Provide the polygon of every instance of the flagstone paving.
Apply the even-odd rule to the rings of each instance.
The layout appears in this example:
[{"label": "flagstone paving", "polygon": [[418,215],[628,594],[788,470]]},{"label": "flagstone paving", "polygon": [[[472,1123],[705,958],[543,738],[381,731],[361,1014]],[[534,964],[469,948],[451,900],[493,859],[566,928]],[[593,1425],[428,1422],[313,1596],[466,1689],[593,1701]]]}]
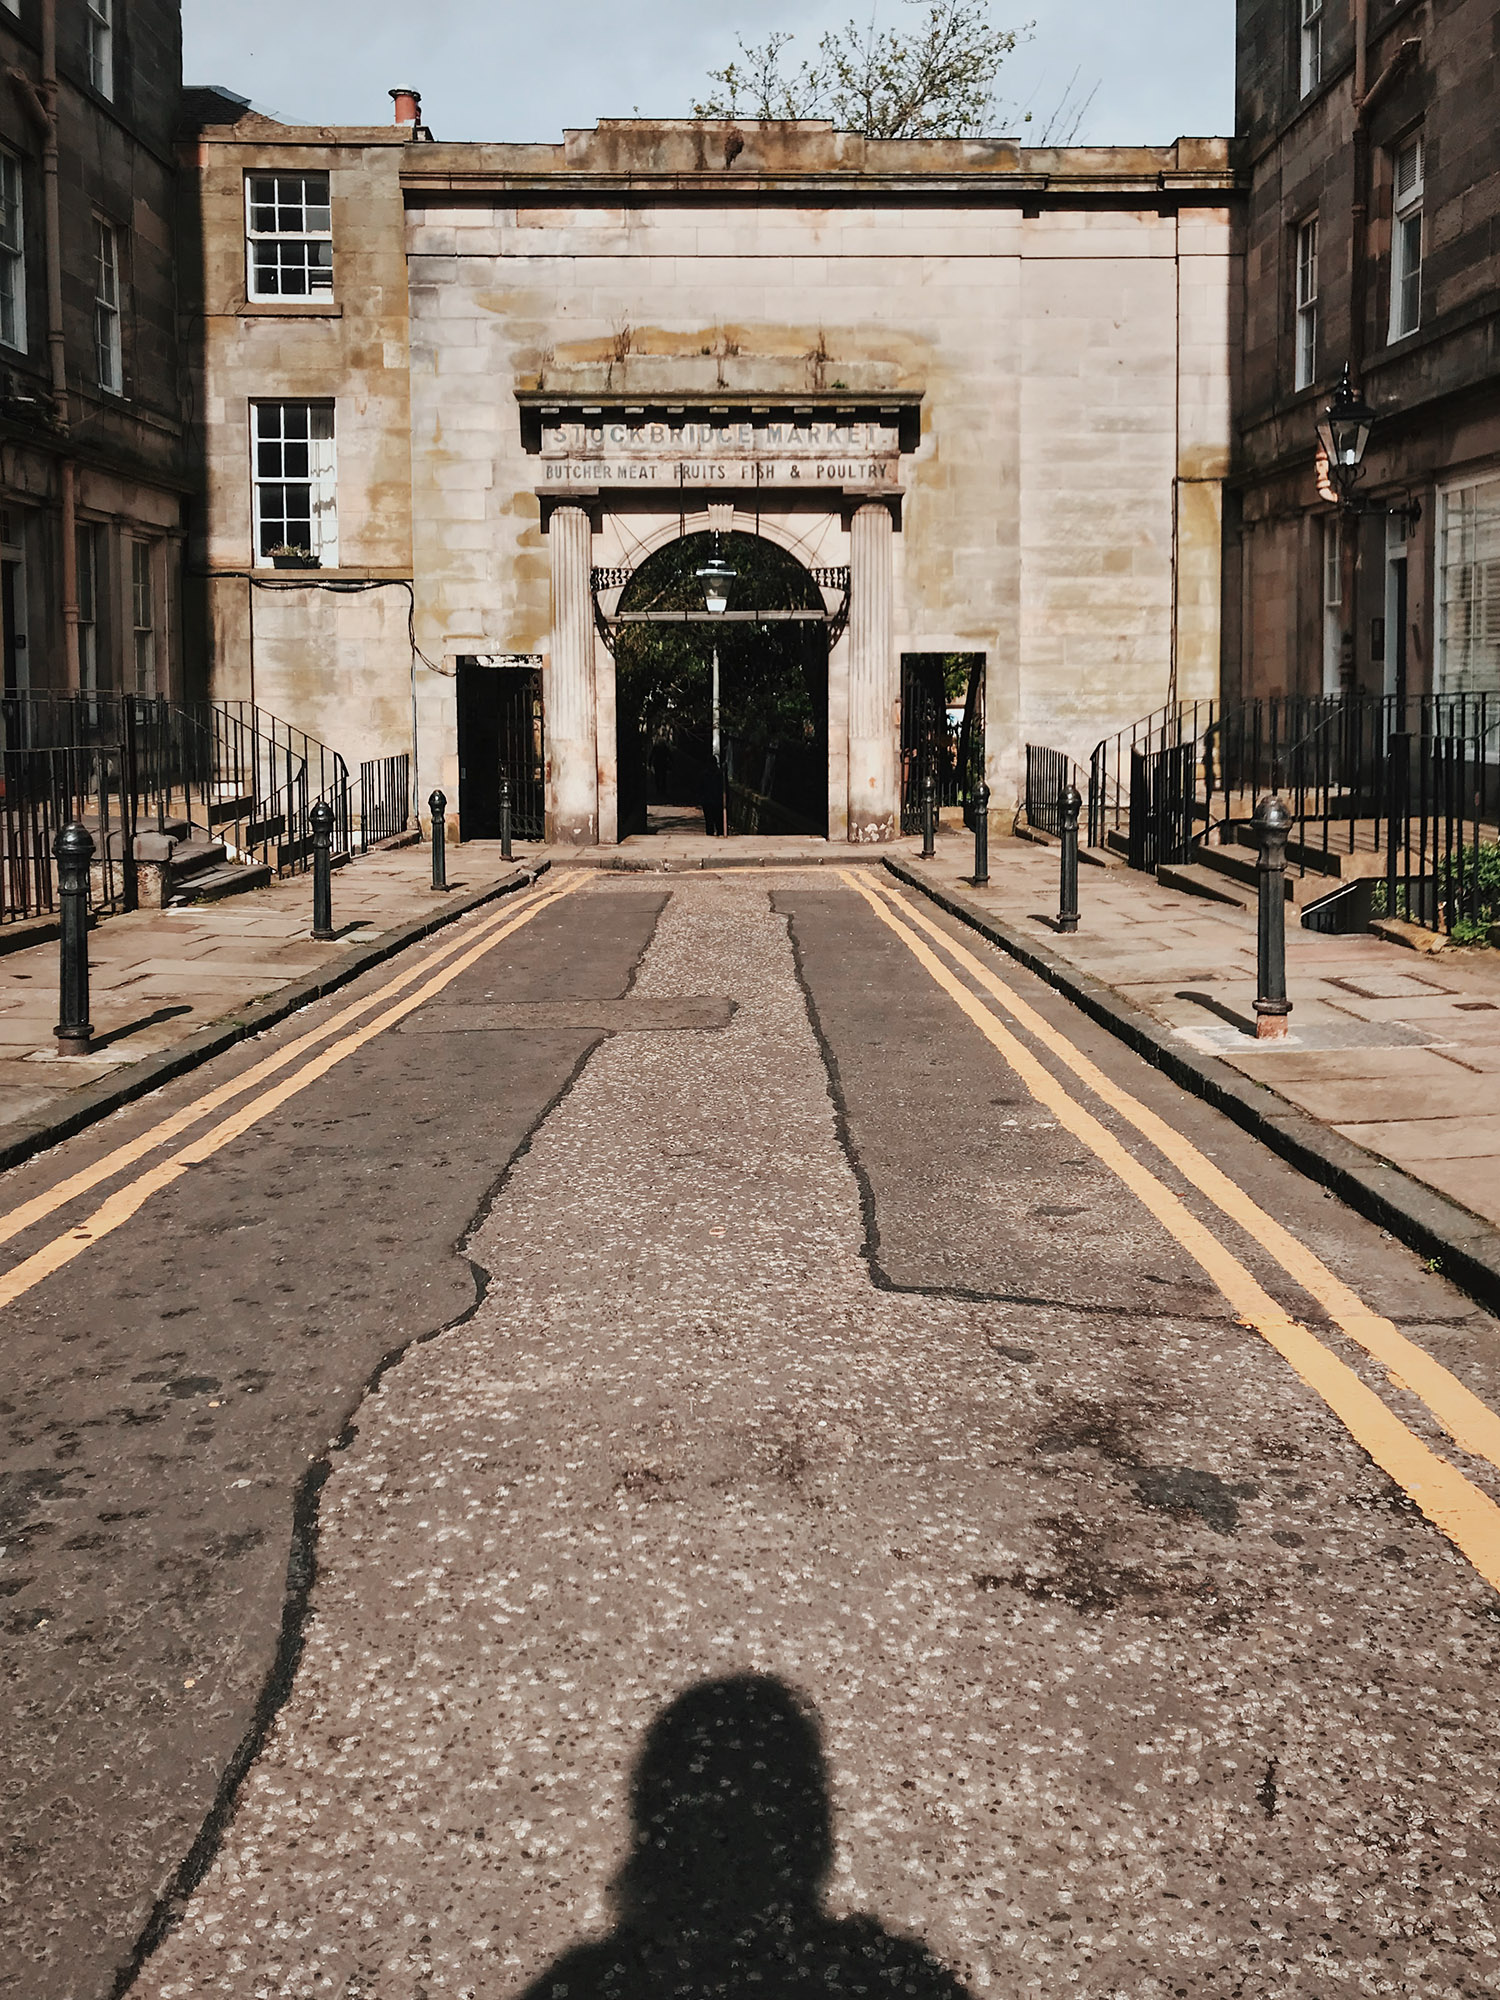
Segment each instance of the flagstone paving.
[{"label": "flagstone paving", "polygon": [[1254,912],[1164,889],[1152,878],[1124,868],[1080,868],[1080,926],[1075,934],[1057,934],[1050,920],[1057,907],[1058,850],[1021,841],[994,842],[988,888],[971,888],[972,844],[948,832],[932,862],[911,864],[938,886],[952,888],[1155,1018],[1185,1046],[1213,1055],[1334,1130],[1494,1224],[1500,1216],[1500,949],[1447,947],[1432,955],[1418,954],[1371,934],[1328,936],[1303,930],[1288,907],[1287,986],[1293,1005],[1288,1038],[1274,1047],[1255,1040],[1256,934]]},{"label": "flagstone paving", "polygon": [[[89,933],[90,1008],[96,1047],[83,1057],[58,1057],[53,1034],[58,1008],[58,945],[55,940],[0,955],[0,1140],[14,1127],[66,1106],[71,1093],[173,1048],[217,1020],[315,972],[357,947],[431,913],[442,898],[431,889],[431,849],[419,844],[377,851],[335,871],[333,878],[334,940],[320,942],[311,937],[311,877],[299,874],[230,900],[110,916]],[[450,895],[481,888],[516,873],[495,842],[473,842],[454,849],[450,856]]]}]

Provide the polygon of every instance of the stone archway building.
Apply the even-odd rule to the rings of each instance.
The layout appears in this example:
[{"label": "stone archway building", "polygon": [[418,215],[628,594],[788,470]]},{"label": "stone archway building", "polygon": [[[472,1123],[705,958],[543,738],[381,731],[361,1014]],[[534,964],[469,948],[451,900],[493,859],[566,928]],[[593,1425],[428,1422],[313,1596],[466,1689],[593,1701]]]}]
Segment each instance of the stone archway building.
[{"label": "stone archway building", "polygon": [[[357,759],[417,745],[419,788],[460,789],[454,676],[460,663],[541,661],[548,833],[562,841],[609,841],[615,833],[611,592],[664,539],[717,524],[772,536],[827,582],[829,610],[841,605],[828,676],[830,837],[881,840],[896,830],[902,653],[984,655],[988,777],[998,815],[1015,809],[1027,739],[1086,756],[1095,740],[1176,696],[1218,692],[1221,480],[1227,464],[1236,184],[1219,139],[1148,149],[1023,150],[1010,141],[867,142],[818,123],[605,122],[555,145],[436,144],[420,125],[310,131],[229,109],[197,142],[204,264],[203,403],[212,476],[201,562],[210,613],[212,693],[253,698]],[[247,189],[326,200],[330,224],[305,291],[258,299]],[[260,440],[285,422],[310,424],[316,572],[276,570],[266,551],[274,492]],[[296,256],[298,210],[286,203],[274,217]]]}]

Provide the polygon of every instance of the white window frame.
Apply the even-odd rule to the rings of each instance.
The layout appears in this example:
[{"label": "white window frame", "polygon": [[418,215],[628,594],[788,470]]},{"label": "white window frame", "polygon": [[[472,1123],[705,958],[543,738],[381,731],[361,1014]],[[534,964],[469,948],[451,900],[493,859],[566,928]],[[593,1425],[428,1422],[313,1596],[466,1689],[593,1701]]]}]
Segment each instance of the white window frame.
[{"label": "white window frame", "polygon": [[[252,402],[250,414],[253,502],[254,566],[274,568],[270,550],[277,544],[307,548],[323,568],[338,567],[335,406],[332,400],[300,399]],[[305,522],[306,540],[299,539]]]},{"label": "white window frame", "polygon": [[[249,301],[333,301],[333,285],[330,175],[323,171],[289,172],[270,169],[245,173],[246,295]],[[327,201],[309,200],[309,182],[329,195]],[[271,201],[256,200],[257,190],[264,192],[269,182],[273,191]]]},{"label": "white window frame", "polygon": [[1389,341],[1394,342],[1418,330],[1421,322],[1421,284],[1423,252],[1424,143],[1422,133],[1414,134],[1392,152],[1392,207]]},{"label": "white window frame", "polygon": [[0,344],[22,353],[27,351],[25,227],[23,165],[18,155],[0,146]]},{"label": "white window frame", "polygon": [[120,233],[115,225],[95,215],[95,290],[94,315],[96,381],[102,392],[117,396],[124,394],[121,322]]},{"label": "white window frame", "polygon": [[99,691],[100,683],[101,651],[100,647],[101,607],[106,600],[104,571],[108,561],[104,536],[98,523],[78,522],[75,529],[75,573],[78,616],[77,635],[80,689],[89,692]]},{"label": "white window frame", "polygon": [[1320,86],[1322,78],[1322,58],[1323,0],[1300,0],[1299,79],[1299,95],[1304,99]]},{"label": "white window frame", "polygon": [[8,633],[0,633],[0,644],[9,641],[14,672],[14,685],[0,687],[5,694],[24,694],[30,687],[27,575],[27,528],[25,515],[21,511],[0,507],[0,570],[8,571],[11,624]]},{"label": "white window frame", "polygon": [[100,96],[112,102],[114,95],[114,52],[113,41],[114,19],[113,0],[85,0],[85,44],[89,83]]},{"label": "white window frame", "polygon": [[1500,692],[1500,471],[1499,467],[1448,486],[1438,494],[1435,559],[1435,684],[1438,694]]},{"label": "white window frame", "polygon": [[1344,628],[1342,588],[1343,572],[1343,525],[1341,516],[1336,513],[1322,516],[1321,583],[1323,675],[1324,695],[1336,695],[1341,693]]},{"label": "white window frame", "polygon": [[1318,377],[1318,216],[1314,214],[1297,225],[1294,240],[1295,268],[1295,389],[1300,391],[1311,387]]},{"label": "white window frame", "polygon": [[149,695],[157,693],[156,543],[141,539],[132,539],[131,546],[132,655],[135,692]]}]

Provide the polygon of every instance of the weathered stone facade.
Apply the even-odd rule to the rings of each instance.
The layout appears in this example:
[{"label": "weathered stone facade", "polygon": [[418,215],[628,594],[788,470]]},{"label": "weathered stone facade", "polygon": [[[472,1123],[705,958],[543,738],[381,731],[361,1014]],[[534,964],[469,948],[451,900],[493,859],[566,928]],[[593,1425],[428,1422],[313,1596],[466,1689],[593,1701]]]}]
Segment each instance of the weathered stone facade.
[{"label": "weathered stone facade", "polygon": [[180,11],[174,0],[136,0],[91,47],[84,8],[23,0],[19,10],[0,9],[0,146],[6,183],[0,290],[0,624],[3,628],[3,691],[8,695],[83,687],[181,694],[183,677],[181,581],[184,516],[196,482],[184,421],[173,236],[176,132],[181,108]]},{"label": "weathered stone facade", "polygon": [[[1240,0],[1237,134],[1249,186],[1245,241],[1246,314],[1236,385],[1237,443],[1227,539],[1225,695],[1461,692],[1467,681],[1500,692],[1500,344],[1495,233],[1500,210],[1500,134],[1493,111],[1500,82],[1500,11],[1494,1],[1324,0],[1315,74],[1304,66],[1302,12],[1290,0]],[[1318,485],[1315,426],[1346,364],[1376,415],[1360,494],[1381,507],[1415,499],[1420,516],[1374,513],[1343,523]],[[1406,158],[1406,216],[1420,216],[1421,267],[1410,301],[1419,323],[1404,332],[1393,296],[1398,163]],[[1315,335],[1299,367],[1299,240],[1316,227]],[[1494,604],[1473,626],[1463,593],[1486,590],[1476,555]],[[1453,613],[1459,612],[1465,659],[1459,660]],[[1457,525],[1460,504],[1478,527]]]},{"label": "weathered stone facade", "polygon": [[[902,653],[982,653],[986,663],[988,776],[998,810],[1014,809],[1026,739],[1086,755],[1097,738],[1178,694],[1218,690],[1221,481],[1227,468],[1235,186],[1223,141],[1183,141],[1167,149],[1025,151],[1008,142],[866,142],[819,124],[605,122],[556,146],[434,143],[416,129],[304,131],[249,116],[204,130],[197,145],[205,253],[203,397],[211,474],[206,564],[214,613],[213,690],[255,698],[355,757],[404,749],[417,732],[419,788],[460,793],[455,673],[460,661],[539,655],[543,668],[550,831],[573,841],[615,837],[614,670],[605,639],[620,577],[673,537],[715,526],[762,533],[829,580],[829,835],[878,840],[894,831]],[[256,566],[249,485],[251,407],[258,398],[325,399],[335,409],[338,570],[293,578]],[[315,306],[269,313],[245,303],[244,176],[318,166],[332,179],[333,291]]]}]

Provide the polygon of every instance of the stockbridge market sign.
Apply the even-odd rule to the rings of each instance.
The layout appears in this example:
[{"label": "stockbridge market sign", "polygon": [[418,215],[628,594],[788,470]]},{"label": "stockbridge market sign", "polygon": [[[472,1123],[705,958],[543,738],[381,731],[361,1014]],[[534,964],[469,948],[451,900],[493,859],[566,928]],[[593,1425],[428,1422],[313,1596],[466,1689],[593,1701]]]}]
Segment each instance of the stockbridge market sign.
[{"label": "stockbridge market sign", "polygon": [[675,488],[727,485],[794,486],[895,485],[901,444],[897,425],[874,422],[702,421],[632,423],[622,421],[545,423],[540,437],[544,484],[549,487],[636,485]]}]

